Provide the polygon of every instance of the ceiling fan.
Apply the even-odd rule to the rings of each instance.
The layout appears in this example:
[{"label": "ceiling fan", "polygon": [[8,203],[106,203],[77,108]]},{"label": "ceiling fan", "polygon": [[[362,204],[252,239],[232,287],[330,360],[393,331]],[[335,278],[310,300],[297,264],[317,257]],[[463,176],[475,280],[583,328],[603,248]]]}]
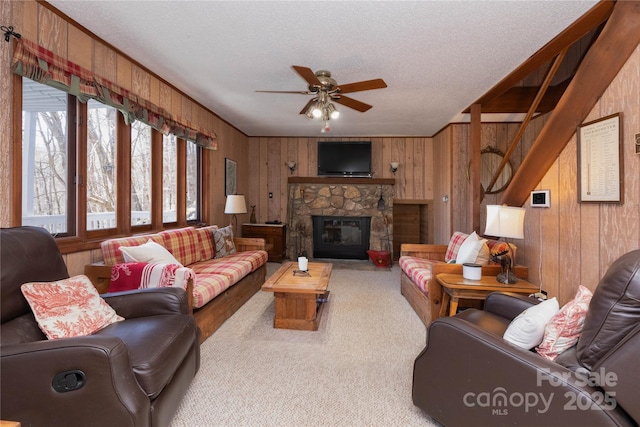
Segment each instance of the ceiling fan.
[{"label": "ceiling fan", "polygon": [[337,116],[335,108],[331,102],[335,102],[361,112],[365,112],[373,106],[343,95],[347,93],[384,88],[388,87],[382,79],[375,79],[340,85],[331,77],[331,72],[324,70],[319,70],[314,73],[310,68],[306,67],[293,65],[292,67],[308,84],[308,90],[304,91],[275,91],[259,90],[255,92],[274,93],[287,93],[309,95],[315,95],[304,107],[299,114],[305,114],[311,118],[322,118],[325,122],[332,118],[336,118]]}]

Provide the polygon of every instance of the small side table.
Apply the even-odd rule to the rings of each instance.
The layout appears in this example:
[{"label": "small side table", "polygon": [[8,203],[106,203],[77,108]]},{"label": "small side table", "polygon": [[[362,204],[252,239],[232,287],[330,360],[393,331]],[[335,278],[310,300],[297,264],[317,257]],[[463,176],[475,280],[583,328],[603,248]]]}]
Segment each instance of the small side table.
[{"label": "small side table", "polygon": [[460,274],[441,273],[436,276],[438,282],[442,287],[444,292],[442,304],[440,310],[440,317],[447,316],[447,306],[449,305],[449,316],[455,315],[457,311],[459,299],[470,299],[485,300],[488,295],[492,292],[513,292],[525,294],[531,294],[539,291],[539,286],[530,283],[520,278],[516,284],[506,284],[498,283],[495,276],[484,276],[479,280],[467,280]]},{"label": "small side table", "polygon": [[268,261],[273,262],[282,262],[286,257],[286,224],[258,224],[244,223],[242,226],[242,236],[247,237],[262,238],[265,240],[266,248],[265,248],[268,253]]}]

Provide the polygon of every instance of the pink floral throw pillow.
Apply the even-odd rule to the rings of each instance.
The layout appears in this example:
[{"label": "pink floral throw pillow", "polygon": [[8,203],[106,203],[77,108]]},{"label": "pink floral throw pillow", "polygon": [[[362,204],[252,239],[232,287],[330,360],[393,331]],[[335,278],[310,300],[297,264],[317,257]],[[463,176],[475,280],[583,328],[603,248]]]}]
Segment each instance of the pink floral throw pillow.
[{"label": "pink floral throw pillow", "polygon": [[593,294],[590,290],[581,285],[578,290],[574,299],[561,308],[546,326],[542,343],[536,349],[537,353],[553,361],[560,354],[574,345],[578,340],[583,328],[589,304]]},{"label": "pink floral throw pillow", "polygon": [[89,335],[111,324],[125,319],[115,312],[99,295],[97,290],[86,276],[80,275],[74,277],[54,282],[40,282],[26,283],[21,286],[21,290],[32,310],[39,326],[49,339],[65,338]]}]

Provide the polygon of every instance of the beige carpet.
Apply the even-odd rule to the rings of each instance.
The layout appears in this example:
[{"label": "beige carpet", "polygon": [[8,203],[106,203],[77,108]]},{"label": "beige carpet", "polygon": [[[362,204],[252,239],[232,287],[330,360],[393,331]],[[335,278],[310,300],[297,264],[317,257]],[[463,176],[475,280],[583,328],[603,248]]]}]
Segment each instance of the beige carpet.
[{"label": "beige carpet", "polygon": [[[201,369],[184,397],[171,427],[188,426],[424,426],[438,425],[412,405],[411,394],[413,361],[423,348],[425,341],[425,328],[400,293],[398,268],[369,270],[334,268],[330,283],[331,295],[317,332],[281,330],[272,328],[274,312],[273,294],[259,292],[201,346]],[[281,265],[269,263],[268,275]]]}]

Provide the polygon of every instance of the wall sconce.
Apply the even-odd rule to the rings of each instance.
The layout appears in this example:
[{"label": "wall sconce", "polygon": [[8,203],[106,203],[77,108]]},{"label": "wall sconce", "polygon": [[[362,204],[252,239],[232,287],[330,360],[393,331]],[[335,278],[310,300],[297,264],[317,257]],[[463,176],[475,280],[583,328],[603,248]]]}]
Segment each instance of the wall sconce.
[{"label": "wall sconce", "polygon": [[296,167],[296,162],[294,161],[288,161],[286,164],[288,167],[291,173],[293,173],[295,171]]},{"label": "wall sconce", "polygon": [[391,162],[390,164],[390,168],[391,172],[395,175],[397,171],[399,166],[399,162]]}]

